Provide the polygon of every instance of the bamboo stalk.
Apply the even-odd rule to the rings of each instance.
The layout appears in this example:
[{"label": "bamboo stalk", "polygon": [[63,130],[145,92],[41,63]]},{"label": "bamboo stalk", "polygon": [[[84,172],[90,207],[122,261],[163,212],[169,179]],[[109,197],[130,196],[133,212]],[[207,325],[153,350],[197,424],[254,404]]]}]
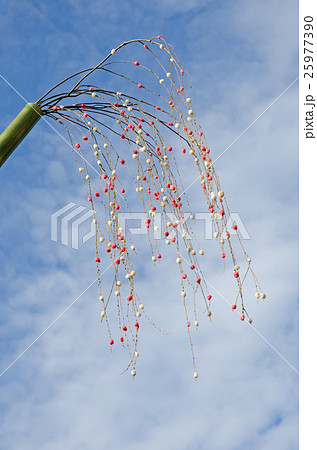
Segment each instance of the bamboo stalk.
[{"label": "bamboo stalk", "polygon": [[38,122],[42,115],[42,111],[40,107],[35,103],[28,103],[3,132],[0,136],[0,168],[7,159],[27,135],[36,123]]}]

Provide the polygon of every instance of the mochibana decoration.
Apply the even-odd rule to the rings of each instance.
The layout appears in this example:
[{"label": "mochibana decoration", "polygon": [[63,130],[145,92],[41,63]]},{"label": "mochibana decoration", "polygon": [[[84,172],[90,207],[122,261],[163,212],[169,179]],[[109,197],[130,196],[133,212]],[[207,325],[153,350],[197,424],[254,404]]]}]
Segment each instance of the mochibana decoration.
[{"label": "mochibana decoration", "polygon": [[[254,280],[256,298],[266,299],[251,266],[251,260],[243,246],[239,229],[231,220],[226,197],[212,163],[212,155],[196,116],[187,87],[189,80],[171,45],[159,36],[152,39],[138,39],[125,42],[113,50],[96,66],[71,75],[48,91],[39,101],[27,105],[0,137],[0,164],[2,164],[41,117],[55,120],[67,133],[87,197],[87,202],[91,205],[96,232],[96,253],[94,257],[98,275],[101,321],[106,323],[110,347],[122,343],[129,353],[129,367],[132,377],[136,375],[136,363],[139,356],[138,343],[142,320],[146,318],[157,328],[147,314],[147,300],[138,295],[135,265],[137,250],[131,232],[122,225],[122,219],[131,213],[130,203],[139,202],[144,212],[144,221],[150,246],[152,263],[157,265],[163,257],[166,245],[174,248],[180,286],[179,294],[185,309],[184,323],[188,333],[194,368],[194,378],[198,378],[190,329],[199,326],[196,304],[197,299],[203,302],[207,318],[211,318],[212,297],[200,265],[204,253],[184,212],[191,209],[182,180],[181,165],[190,166],[200,180],[202,201],[212,221],[214,237],[219,243],[219,261],[230,260],[232,275],[237,284],[237,295],[231,309],[240,309],[240,319],[252,322],[246,310],[242,287],[249,274]],[[100,274],[110,264],[114,273],[111,286],[102,284]],[[104,87],[91,83],[92,76],[98,73],[104,81]],[[235,255],[232,239],[233,234],[240,247],[240,260]],[[112,307],[117,309],[118,322],[114,324],[109,311]],[[128,47],[131,60],[119,58]],[[88,152],[92,152],[95,166],[87,162]],[[157,226],[156,215],[160,215],[163,231]],[[133,59],[134,48],[139,54],[138,60]],[[121,91],[109,90],[117,83]],[[102,210],[103,219],[97,218],[97,211]],[[165,240],[159,239],[161,230]]]}]

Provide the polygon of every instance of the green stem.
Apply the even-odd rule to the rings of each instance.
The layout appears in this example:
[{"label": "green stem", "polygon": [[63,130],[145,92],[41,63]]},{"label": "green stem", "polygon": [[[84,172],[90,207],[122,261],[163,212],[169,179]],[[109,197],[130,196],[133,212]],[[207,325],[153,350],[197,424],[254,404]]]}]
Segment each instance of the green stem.
[{"label": "green stem", "polygon": [[0,168],[15,149],[21,142],[26,136],[29,132],[42,116],[42,111],[40,107],[35,103],[28,103],[23,109],[16,117],[0,136]]}]

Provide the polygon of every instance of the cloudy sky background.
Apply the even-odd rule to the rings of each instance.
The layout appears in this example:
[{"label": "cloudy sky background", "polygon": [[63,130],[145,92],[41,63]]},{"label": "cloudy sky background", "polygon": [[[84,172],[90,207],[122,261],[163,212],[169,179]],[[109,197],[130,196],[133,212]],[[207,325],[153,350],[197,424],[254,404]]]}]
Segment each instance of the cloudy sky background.
[{"label": "cloudy sky background", "polygon": [[[204,265],[206,278],[220,294],[213,293],[213,322],[206,320],[202,301],[198,309],[200,330],[193,333],[199,377],[195,383],[182,306],[179,301],[179,286],[167,262],[157,269],[143,267],[144,278],[138,280],[138,289],[153,319],[172,334],[164,337],[143,321],[136,378],[120,373],[126,366],[128,356],[118,345],[110,354],[105,326],[99,324],[100,310],[97,286],[93,285],[17,362],[0,377],[1,447],[13,449],[127,449],[210,450],[269,449],[290,450],[298,448],[298,262],[297,108],[299,87],[296,83],[214,164],[232,211],[239,213],[251,237],[245,245],[268,299],[257,306],[252,285],[248,288],[247,309],[254,320],[252,328],[231,311],[235,290],[230,269],[224,272],[213,256],[220,251],[214,241],[206,241]],[[35,101],[49,88],[67,75],[97,62],[111,49],[125,40],[161,34],[174,48],[193,80],[192,98],[194,107],[215,156],[221,154],[298,76],[297,1],[256,3],[249,1],[170,1],[150,2],[70,1],[64,2],[0,1],[1,11],[0,73],[29,101]],[[1,373],[95,280],[94,245],[91,241],[75,250],[50,241],[50,215],[70,201],[86,207],[86,197],[70,149],[45,122],[41,121],[1,170],[0,325]],[[0,129],[4,128],[23,107],[25,102],[0,78]],[[285,362],[272,348],[276,349],[296,370]],[[104,274],[103,283],[110,281],[110,274]],[[188,185],[195,179],[188,173]],[[175,264],[175,257],[171,253],[170,264]]]}]

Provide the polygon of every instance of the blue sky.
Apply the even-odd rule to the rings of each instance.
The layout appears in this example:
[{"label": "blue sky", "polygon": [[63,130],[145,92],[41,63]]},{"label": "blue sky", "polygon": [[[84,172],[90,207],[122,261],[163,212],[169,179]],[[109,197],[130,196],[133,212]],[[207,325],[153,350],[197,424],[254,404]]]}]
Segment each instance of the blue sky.
[{"label": "blue sky", "polygon": [[[199,379],[194,381],[182,309],[177,301],[179,288],[166,264],[158,271],[143,266],[143,278],[138,281],[138,290],[151,306],[151,316],[172,334],[163,336],[145,324],[140,345],[140,358],[135,379],[119,373],[126,367],[126,354],[118,348],[110,354],[104,326],[99,324],[100,310],[97,286],[93,285],[0,379],[1,440],[3,448],[22,449],[127,449],[210,450],[269,449],[290,450],[298,448],[298,375],[272,348],[276,349],[294,368],[298,369],[298,199],[297,122],[298,86],[296,81],[219,159],[215,165],[232,211],[239,213],[251,237],[245,245],[254,262],[256,271],[268,298],[257,306],[252,288],[248,292],[247,308],[254,320],[254,329],[239,320],[229,307],[236,293],[229,273],[214,263],[215,242],[203,244],[210,254],[204,264],[205,272],[220,295],[214,295],[212,325],[203,320],[203,308],[198,309],[201,325],[194,337]],[[69,74],[98,62],[112,48],[128,39],[161,35],[172,44],[193,82],[191,97],[209,144],[218,156],[298,77],[297,2],[209,1],[169,1],[151,2],[70,1],[64,2],[0,1],[1,13],[0,73],[29,101],[35,101],[53,85]],[[1,372],[43,332],[95,279],[94,246],[92,240],[75,251],[50,240],[50,215],[70,201],[85,206],[86,198],[70,149],[46,123],[42,120],[1,169],[1,227],[0,326]],[[24,105],[24,101],[0,78],[0,129],[4,128]],[[104,285],[111,279],[105,274]],[[183,172],[190,177],[187,166]],[[162,287],[163,278],[168,289]]]}]

